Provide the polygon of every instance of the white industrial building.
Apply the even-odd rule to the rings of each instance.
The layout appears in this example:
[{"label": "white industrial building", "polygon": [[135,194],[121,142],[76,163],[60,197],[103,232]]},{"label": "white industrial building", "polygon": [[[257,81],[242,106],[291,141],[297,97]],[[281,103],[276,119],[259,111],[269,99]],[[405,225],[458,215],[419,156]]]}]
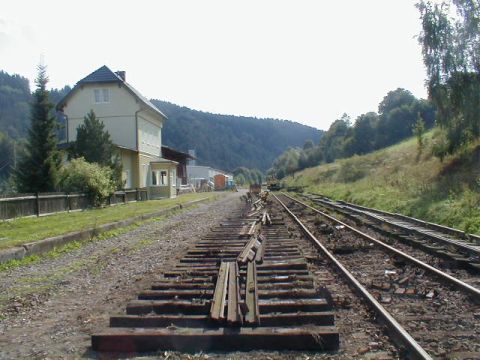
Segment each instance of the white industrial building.
[{"label": "white industrial building", "polygon": [[191,184],[197,188],[201,185],[200,184],[206,180],[209,184],[213,186],[214,178],[215,175],[220,174],[227,176],[229,179],[233,179],[233,174],[206,166],[187,165],[187,169],[188,183]]}]

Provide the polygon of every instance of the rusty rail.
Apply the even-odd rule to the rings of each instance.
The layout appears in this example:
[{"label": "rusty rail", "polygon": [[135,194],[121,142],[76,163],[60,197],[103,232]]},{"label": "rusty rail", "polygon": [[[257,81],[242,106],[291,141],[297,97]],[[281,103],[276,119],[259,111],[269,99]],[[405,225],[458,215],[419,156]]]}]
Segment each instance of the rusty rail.
[{"label": "rusty rail", "polygon": [[419,267],[433,274],[442,280],[471,295],[474,300],[480,301],[480,289],[474,287],[456,278],[421,261],[377,239],[369,235],[364,233],[345,223],[305,203],[286,194],[282,193],[285,196],[291,200],[296,202],[302,205],[336,223],[343,226],[358,235],[365,240],[372,242],[377,245]]},{"label": "rusty rail", "polygon": [[[432,359],[430,355],[414,340],[411,336],[385,309],[360,283],[327,249],[308,229],[298,218],[277,196],[272,194],[290,216],[302,229],[305,234],[314,244],[341,272],[357,291],[365,300],[374,311],[385,323],[393,335],[393,339],[406,347],[409,354],[412,358],[421,359]],[[325,215],[330,219],[353,230],[357,231],[345,224],[291,197],[286,194],[282,193],[286,197],[303,205],[323,215]],[[366,236],[368,235],[361,233]]]},{"label": "rusty rail", "polygon": [[[436,224],[426,222],[399,214],[382,211],[348,203],[342,201],[337,204],[331,200],[317,199],[311,199],[314,201],[337,212],[354,213],[361,215],[373,221],[379,222],[401,230],[416,234],[441,244],[455,247],[457,250],[480,258],[480,247],[464,242],[463,239],[468,238],[472,239],[476,241],[480,241],[480,237],[473,234],[467,234],[458,230]],[[449,237],[445,237],[445,235],[454,236],[463,240],[454,239]],[[430,232],[435,231],[435,233]]]}]

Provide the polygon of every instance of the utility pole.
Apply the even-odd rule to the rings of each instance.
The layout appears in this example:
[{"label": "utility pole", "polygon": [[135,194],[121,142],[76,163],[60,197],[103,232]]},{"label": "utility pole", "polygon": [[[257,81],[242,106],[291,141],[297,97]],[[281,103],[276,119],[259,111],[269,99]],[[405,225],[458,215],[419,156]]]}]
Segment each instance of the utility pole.
[{"label": "utility pole", "polygon": [[16,140],[14,140],[13,143],[13,167],[16,171],[17,166],[15,165],[17,165],[17,161],[16,146]]}]

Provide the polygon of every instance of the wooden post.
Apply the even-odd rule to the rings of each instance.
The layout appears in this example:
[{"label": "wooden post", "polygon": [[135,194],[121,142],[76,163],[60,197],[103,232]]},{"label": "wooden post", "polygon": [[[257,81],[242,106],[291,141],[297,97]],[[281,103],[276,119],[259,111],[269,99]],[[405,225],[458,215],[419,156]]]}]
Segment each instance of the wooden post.
[{"label": "wooden post", "polygon": [[35,194],[35,210],[37,217],[40,215],[40,207],[39,198],[39,194],[37,191]]}]

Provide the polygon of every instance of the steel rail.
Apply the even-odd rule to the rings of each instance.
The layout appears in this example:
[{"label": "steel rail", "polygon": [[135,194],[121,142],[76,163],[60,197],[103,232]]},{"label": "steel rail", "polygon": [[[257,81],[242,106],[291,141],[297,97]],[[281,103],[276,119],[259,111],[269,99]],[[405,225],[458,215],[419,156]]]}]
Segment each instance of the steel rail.
[{"label": "steel rail", "polygon": [[343,222],[307,204],[284,193],[281,194],[303,206],[304,206],[338,224],[339,224],[352,231],[364,239],[372,242],[419,267],[424,269],[463,291],[468,292],[476,301],[480,301],[480,289],[472,286],[454,277],[403,252],[367,234],[362,232]]},{"label": "steel rail", "polygon": [[[412,337],[390,314],[361,284],[328,250],[308,229],[284,203],[274,194],[272,194],[292,218],[302,229],[307,236],[314,244],[340,271],[347,279],[359,294],[363,297],[368,304],[387,326],[388,330],[392,333],[392,339],[398,343],[405,347],[411,358],[420,359],[433,359]],[[291,199],[296,200],[283,193],[281,193]]]},{"label": "steel rail", "polygon": [[[393,222],[396,220],[406,222],[411,221],[409,222],[420,221],[417,219],[399,219],[400,215],[367,208],[363,209],[356,205],[352,205],[347,203],[345,204],[338,205],[331,201],[319,200],[312,200],[318,202],[327,207],[331,207],[338,211],[342,211],[340,209],[349,210],[365,216],[368,218],[378,221],[386,223],[391,226],[413,233],[419,234],[439,243],[453,246],[463,251],[475,256],[480,256],[480,248],[477,246],[461,242],[455,239],[429,233],[421,229],[417,229]],[[425,230],[431,230],[441,232],[441,229],[425,228]],[[474,239],[478,239],[476,235],[466,234]],[[414,226],[426,226],[414,222]],[[394,219],[385,218],[390,217]]]},{"label": "steel rail", "polygon": [[480,241],[480,236],[462,231],[461,230],[438,224],[422,220],[412,217],[408,216],[398,213],[394,213],[382,210],[367,207],[343,201],[336,200],[338,201],[334,201],[343,205],[361,212],[367,211],[376,213],[382,216],[390,216],[399,220],[413,223],[420,226],[423,226],[428,229],[445,233],[451,236],[456,236],[463,239],[474,239]]}]

